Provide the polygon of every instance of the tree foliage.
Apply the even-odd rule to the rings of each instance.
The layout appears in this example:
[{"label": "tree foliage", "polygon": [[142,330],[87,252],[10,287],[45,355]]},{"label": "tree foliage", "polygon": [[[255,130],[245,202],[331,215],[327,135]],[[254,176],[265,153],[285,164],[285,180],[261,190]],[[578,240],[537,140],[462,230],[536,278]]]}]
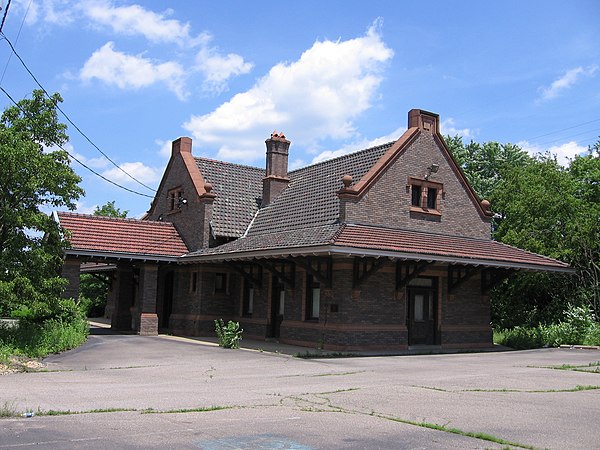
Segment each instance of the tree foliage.
[{"label": "tree foliage", "polygon": [[93,215],[100,216],[104,216],[118,218],[126,218],[129,212],[127,209],[123,211],[119,208],[115,206],[115,201],[109,201],[100,207],[96,206],[95,211],[94,209]]},{"label": "tree foliage", "polygon": [[578,271],[575,276],[540,273],[520,273],[496,289],[492,298],[493,321],[504,328],[519,325],[535,326],[539,323],[555,323],[569,305],[589,305],[598,314],[600,306],[599,280],[600,228],[600,141],[590,148],[587,155],[574,157],[567,168],[560,166],[552,155],[545,155],[532,158],[517,146],[492,142],[464,144],[459,136],[447,139],[448,146],[467,177],[480,197],[489,199],[494,213],[493,238],[501,242],[567,262]]},{"label": "tree foliage", "polygon": [[83,191],[77,184],[82,180],[70,167],[67,152],[54,148],[67,143],[66,126],[58,121],[56,103],[63,101],[58,93],[48,99],[42,91],[34,91],[31,99],[23,99],[15,106],[8,107],[0,118],[0,225],[0,314],[5,314],[16,307],[56,298],[64,283],[58,276],[62,258],[62,243],[57,225],[44,209],[61,207],[74,208]]}]

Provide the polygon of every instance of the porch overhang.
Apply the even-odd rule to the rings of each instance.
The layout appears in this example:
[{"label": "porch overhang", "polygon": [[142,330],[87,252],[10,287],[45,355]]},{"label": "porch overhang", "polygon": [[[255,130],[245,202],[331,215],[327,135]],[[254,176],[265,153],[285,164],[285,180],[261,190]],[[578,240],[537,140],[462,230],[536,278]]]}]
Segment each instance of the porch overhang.
[{"label": "porch overhang", "polygon": [[214,253],[204,255],[184,256],[179,259],[179,263],[185,264],[233,261],[240,261],[258,259],[286,258],[316,256],[362,257],[377,258],[386,258],[392,261],[426,261],[432,263],[438,263],[454,265],[465,265],[486,268],[498,268],[531,271],[539,271],[571,274],[575,273],[575,269],[569,267],[549,266],[524,262],[515,262],[498,260],[487,258],[472,258],[426,254],[415,252],[403,252],[377,249],[359,248],[347,246],[329,245],[318,245],[292,248],[270,249],[256,250],[241,252],[218,254]]},{"label": "porch overhang", "polygon": [[66,249],[64,252],[65,256],[69,258],[81,259],[85,261],[100,262],[114,262],[127,261],[131,262],[135,261],[144,262],[154,262],[177,263],[179,258],[175,256],[156,255],[120,252],[86,250],[74,249]]}]

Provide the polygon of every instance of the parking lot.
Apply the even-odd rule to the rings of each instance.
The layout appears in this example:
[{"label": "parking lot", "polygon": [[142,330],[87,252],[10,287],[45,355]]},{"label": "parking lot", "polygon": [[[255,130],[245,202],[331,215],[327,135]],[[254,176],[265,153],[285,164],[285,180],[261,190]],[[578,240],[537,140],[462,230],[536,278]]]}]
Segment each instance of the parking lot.
[{"label": "parking lot", "polygon": [[253,343],[245,343],[254,349],[224,350],[211,342],[166,336],[144,337],[132,335],[94,334],[82,348],[47,358],[45,371],[5,375],[0,378],[0,407],[20,412],[32,411],[35,416],[0,419],[0,448],[40,447],[45,448],[281,448],[300,449],[323,448],[506,448],[599,448],[598,429],[600,413],[600,353],[596,350],[552,349],[512,352],[312,359],[303,359]]}]

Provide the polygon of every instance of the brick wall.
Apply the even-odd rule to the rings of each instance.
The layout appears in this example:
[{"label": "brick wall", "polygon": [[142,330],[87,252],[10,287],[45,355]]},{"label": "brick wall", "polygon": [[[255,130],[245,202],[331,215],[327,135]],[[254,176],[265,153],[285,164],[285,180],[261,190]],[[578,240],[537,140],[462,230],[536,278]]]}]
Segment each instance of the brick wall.
[{"label": "brick wall", "polygon": [[[367,223],[407,229],[490,239],[490,222],[486,219],[482,219],[465,186],[461,184],[450,164],[430,133],[422,133],[389,168],[357,203],[346,202],[345,207],[346,221],[353,223]],[[439,171],[428,178],[434,182],[443,183],[443,195],[440,199],[441,216],[410,212],[411,194],[407,189],[408,177],[423,178],[432,162],[439,165]]]}]

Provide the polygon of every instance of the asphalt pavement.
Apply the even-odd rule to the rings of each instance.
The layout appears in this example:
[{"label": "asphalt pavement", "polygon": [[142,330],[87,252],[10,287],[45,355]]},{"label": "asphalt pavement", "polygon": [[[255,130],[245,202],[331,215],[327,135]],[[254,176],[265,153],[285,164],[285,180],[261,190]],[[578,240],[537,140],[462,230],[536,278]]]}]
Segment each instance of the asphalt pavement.
[{"label": "asphalt pavement", "polygon": [[436,448],[523,448],[589,449],[600,448],[600,374],[596,371],[600,356],[598,350],[548,349],[514,352],[304,359],[292,356],[307,349],[281,346],[275,343],[251,343],[241,350],[221,349],[214,341],[163,336],[148,337],[114,334],[99,327],[84,346],[46,359],[46,371],[0,376],[0,408],[19,413],[33,412],[33,417],[0,418],[0,449],[25,448],[71,449],[80,448],[298,449],[371,448],[425,449]]}]

